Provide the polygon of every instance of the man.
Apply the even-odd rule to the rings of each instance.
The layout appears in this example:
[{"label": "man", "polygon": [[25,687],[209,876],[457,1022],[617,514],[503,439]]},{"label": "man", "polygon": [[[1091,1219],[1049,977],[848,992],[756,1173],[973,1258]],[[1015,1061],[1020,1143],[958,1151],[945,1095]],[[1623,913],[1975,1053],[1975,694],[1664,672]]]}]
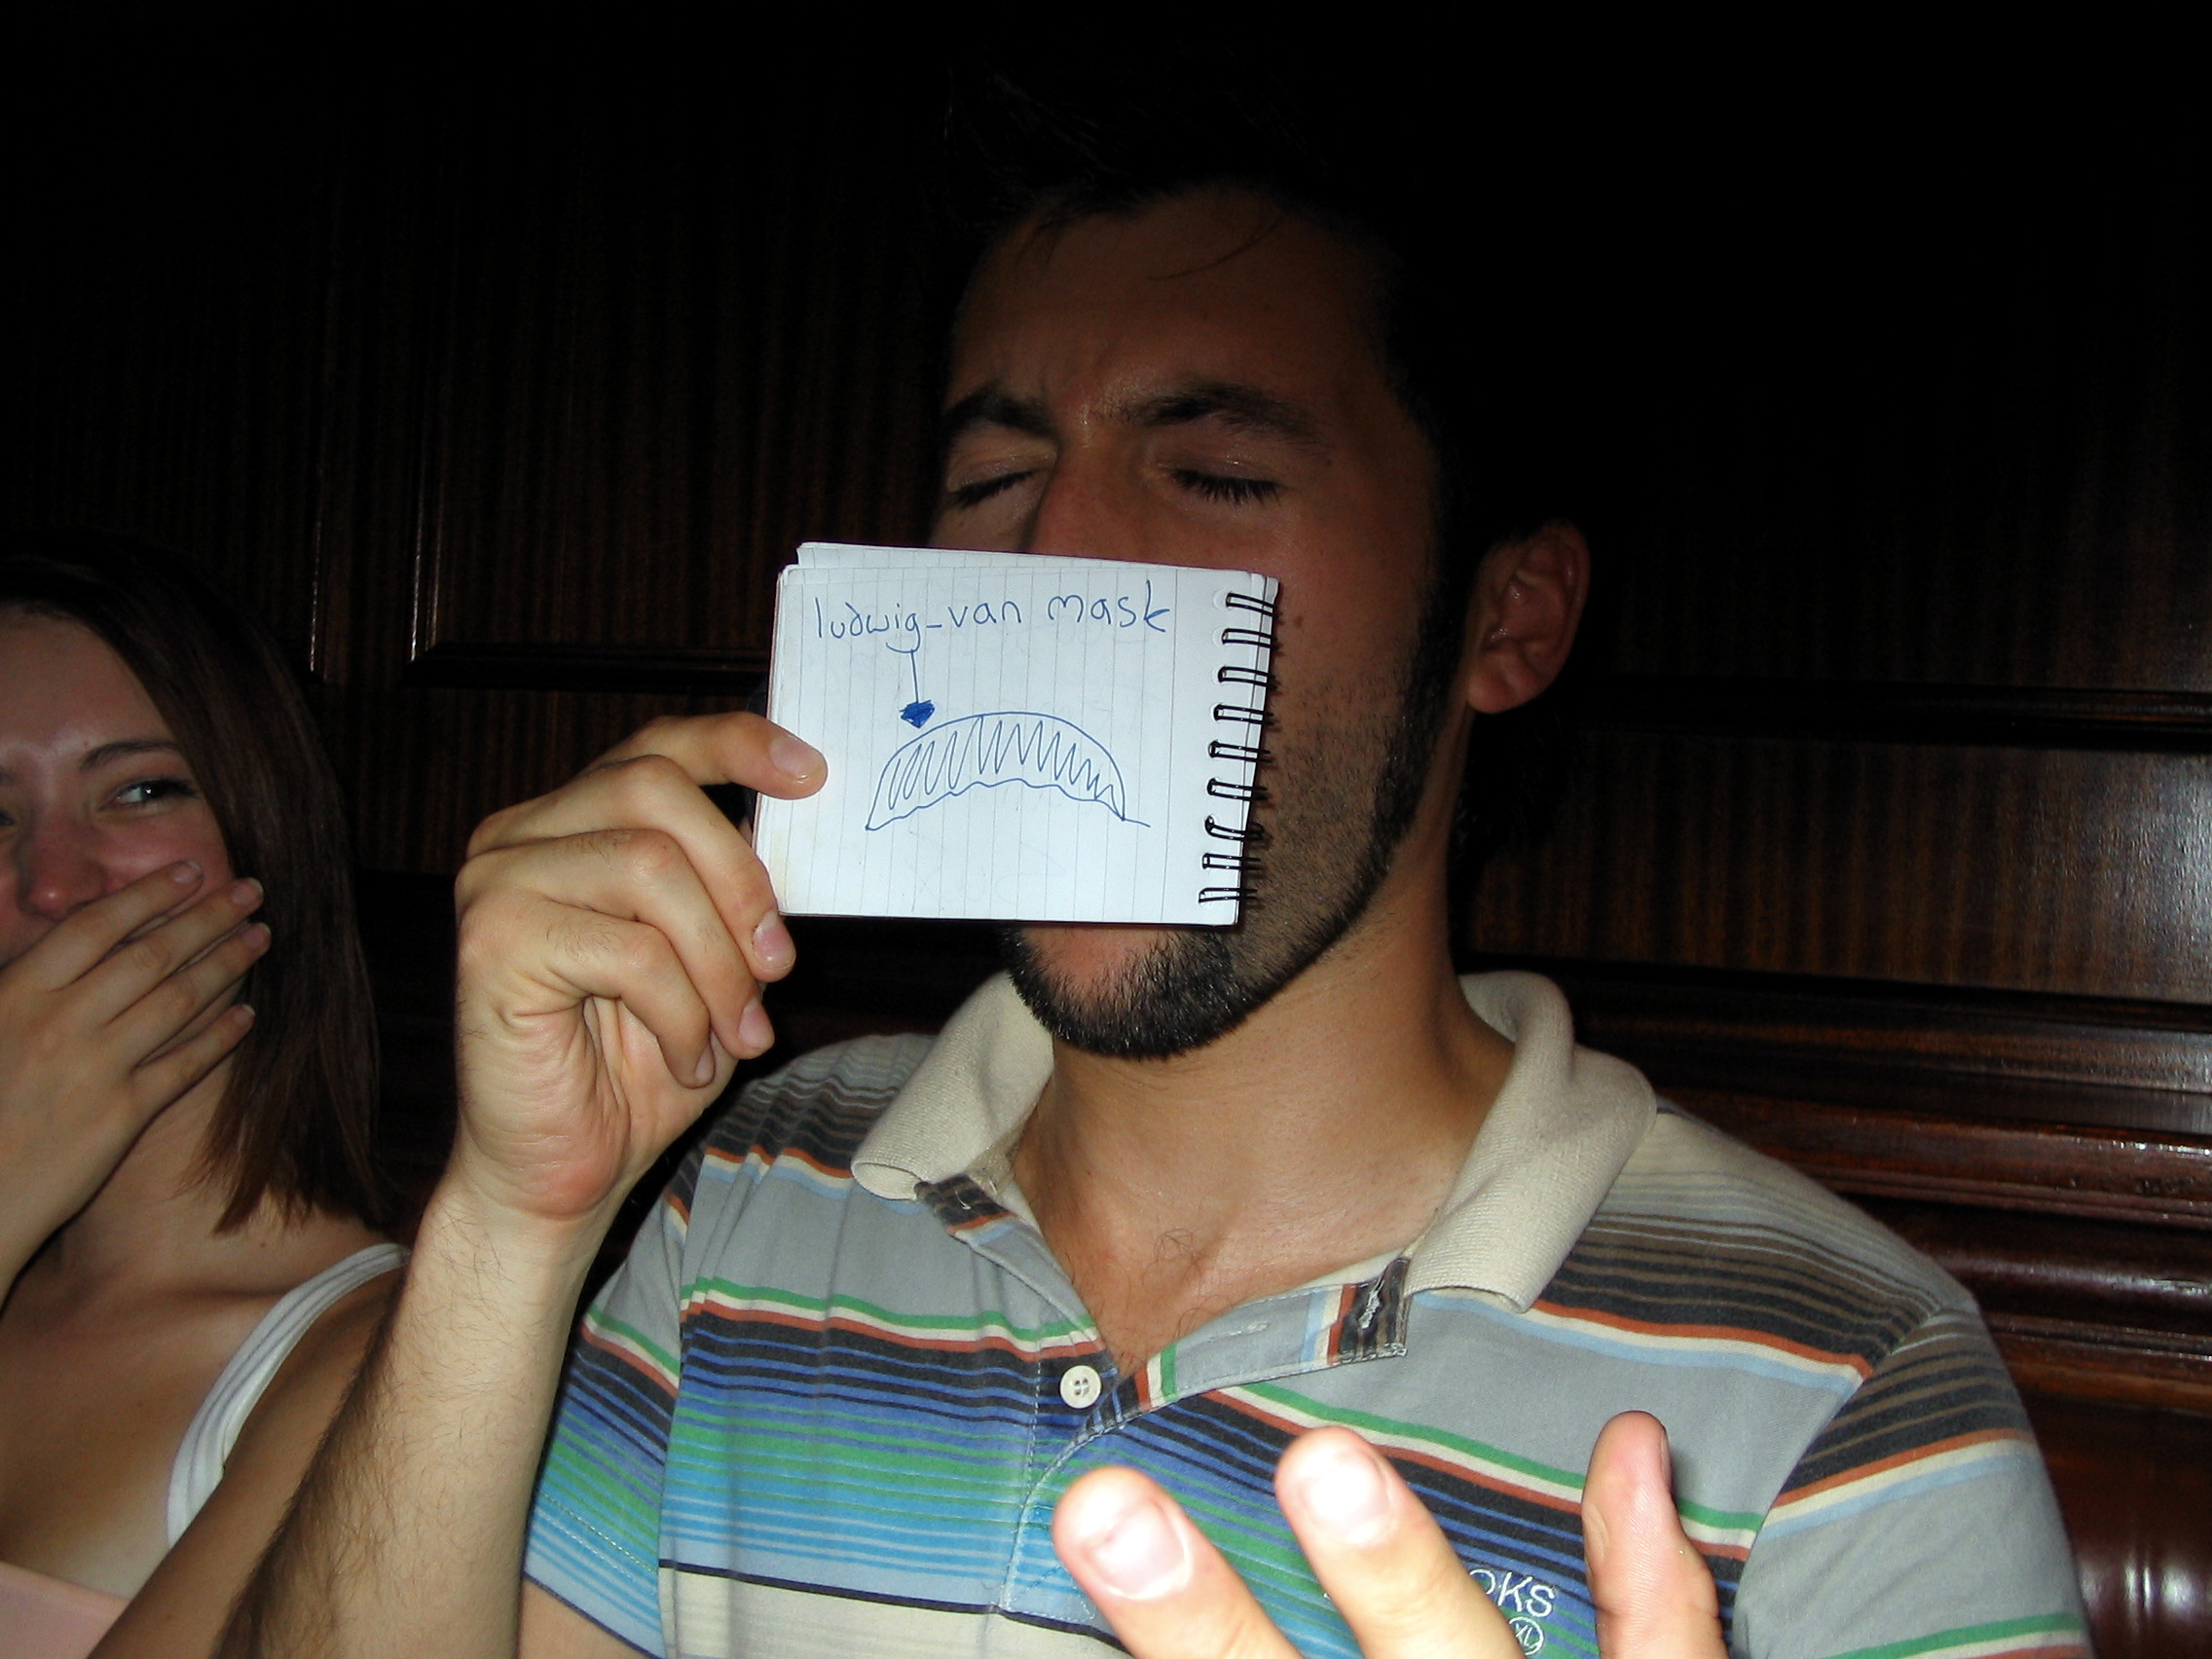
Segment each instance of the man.
[{"label": "man", "polygon": [[[940,543],[1257,569],[1282,581],[1262,896],[1235,931],[1036,927],[940,1039],[849,1044],[747,1091],[686,1166],[583,1329],[538,1483],[519,1628],[525,1654],[1088,1651],[1104,1618],[1141,1654],[1498,1651],[1595,1647],[1616,1543],[1693,1615],[1665,1640],[1715,1647],[1714,1605],[1741,1652],[2083,1653],[2065,1540],[2015,1399],[1963,1292],[1844,1204],[1654,1103],[1632,1069],[1575,1047],[1559,993],[1527,975],[1454,979],[1444,899],[1469,735],[1542,692],[1567,660],[1589,581],[1583,538],[1563,522],[1460,548],[1479,476],[1419,382],[1391,252],[1368,227],[1242,171],[1038,201],[985,254],[955,329]],[[463,1124],[392,1328],[234,1630],[237,1652],[507,1651],[524,1521],[576,1284],[626,1185],[770,1036],[757,992],[793,956],[759,866],[696,788],[726,780],[792,796],[819,787],[826,761],[792,735],[735,717],[652,726],[563,790],[487,821],[461,880]],[[1665,1443],[1641,1408],[1665,1421],[1697,1575],[1664,1504]],[[1574,1523],[1576,1490],[1602,1429],[1588,1545]],[[1612,1625],[1605,1646],[1623,1659],[1644,1633]]]}]

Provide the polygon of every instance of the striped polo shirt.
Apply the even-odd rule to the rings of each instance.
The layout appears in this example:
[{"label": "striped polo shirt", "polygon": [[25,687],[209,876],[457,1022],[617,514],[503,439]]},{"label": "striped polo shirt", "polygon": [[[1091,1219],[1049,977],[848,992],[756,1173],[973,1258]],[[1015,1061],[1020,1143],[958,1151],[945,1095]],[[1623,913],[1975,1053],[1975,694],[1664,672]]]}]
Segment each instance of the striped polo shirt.
[{"label": "striped polo shirt", "polygon": [[1732,1652],[1757,1656],[2083,1655],[2087,1650],[2065,1534],[2018,1399],[1967,1294],[1932,1264],[1844,1202],[1779,1164],[1659,1104],[1632,1067],[1575,1046],[1565,999],[1535,976],[1501,973],[1462,981],[1475,1012],[1516,1046],[1511,1069],[1451,1193],[1419,1239],[1402,1252],[1232,1309],[1123,1376],[1008,1176],[1008,1154],[1051,1067],[1051,1043],[1002,978],[983,986],[939,1038],[866,1038],[813,1054],[743,1091],[682,1171],[579,1329],[536,1500],[526,1570],[535,1581],[641,1651],[671,1655],[1044,1655],[1096,1651],[1106,1626],[1051,1553],[1050,1516],[1069,1483],[1101,1463],[1142,1468],[1175,1494],[1305,1654],[1357,1654],[1277,1511],[1271,1473],[1288,1439],[1318,1423],[1348,1424],[1391,1457],[1531,1655],[1597,1653],[1576,1504],[1591,1447],[1604,1420],[1627,1408],[1654,1412],[1671,1431],[1679,1513],[1716,1580]]}]

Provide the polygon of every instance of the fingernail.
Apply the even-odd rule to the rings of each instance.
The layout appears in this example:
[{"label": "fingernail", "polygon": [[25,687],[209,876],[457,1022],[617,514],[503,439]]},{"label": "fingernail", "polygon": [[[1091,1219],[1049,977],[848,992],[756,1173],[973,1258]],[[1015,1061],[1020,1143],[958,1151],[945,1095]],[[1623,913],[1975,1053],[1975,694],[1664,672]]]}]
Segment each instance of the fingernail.
[{"label": "fingernail", "polygon": [[1380,1544],[1391,1530],[1391,1510],[1388,1493],[1377,1456],[1362,1445],[1333,1441],[1325,1450],[1308,1455],[1291,1479],[1303,1507],[1343,1542],[1362,1548]]},{"label": "fingernail", "polygon": [[1191,1579],[1192,1564],[1184,1541],[1158,1501],[1141,1493],[1116,1513],[1085,1518],[1096,1528],[1088,1531],[1078,1544],[1095,1574],[1115,1594],[1130,1600],[1154,1600],[1182,1589]]},{"label": "fingernail", "polygon": [[234,882],[227,895],[234,903],[242,907],[257,903],[263,894],[262,884],[250,877]]},{"label": "fingernail", "polygon": [[173,882],[182,887],[189,887],[201,879],[203,872],[199,865],[191,861],[184,861],[171,866],[168,872]]},{"label": "fingernail", "polygon": [[768,752],[769,758],[777,767],[794,780],[803,781],[816,775],[826,764],[824,756],[811,746],[793,736],[784,734],[771,741]]},{"label": "fingernail", "polygon": [[243,935],[247,942],[255,949],[266,949],[272,940],[272,930],[265,924],[256,922],[243,930]]},{"label": "fingernail", "polygon": [[694,1088],[703,1088],[713,1080],[715,1070],[715,1056],[711,1046],[702,1051],[694,1065],[691,1082]]},{"label": "fingernail", "polygon": [[793,942],[779,913],[772,910],[756,925],[752,936],[756,955],[763,967],[778,969],[788,966],[795,954]]},{"label": "fingernail", "polygon": [[232,1014],[234,1018],[239,1019],[240,1023],[250,1026],[257,1016],[256,1012],[250,1004],[240,1003],[233,1006]]},{"label": "fingernail", "polygon": [[741,1017],[739,1035],[742,1043],[756,1053],[766,1051],[774,1041],[773,1027],[760,1000],[756,999],[746,1008]]}]

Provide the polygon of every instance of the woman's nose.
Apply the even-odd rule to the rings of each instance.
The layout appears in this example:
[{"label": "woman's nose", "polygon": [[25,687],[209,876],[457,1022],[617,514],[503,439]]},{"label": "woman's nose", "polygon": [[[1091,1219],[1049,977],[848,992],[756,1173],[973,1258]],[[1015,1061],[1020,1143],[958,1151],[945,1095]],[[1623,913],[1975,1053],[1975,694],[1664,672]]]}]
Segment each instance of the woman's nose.
[{"label": "woman's nose", "polygon": [[26,911],[55,922],[106,894],[109,874],[98,853],[93,834],[82,826],[49,820],[34,824],[14,849],[18,879],[16,885],[18,904]]}]

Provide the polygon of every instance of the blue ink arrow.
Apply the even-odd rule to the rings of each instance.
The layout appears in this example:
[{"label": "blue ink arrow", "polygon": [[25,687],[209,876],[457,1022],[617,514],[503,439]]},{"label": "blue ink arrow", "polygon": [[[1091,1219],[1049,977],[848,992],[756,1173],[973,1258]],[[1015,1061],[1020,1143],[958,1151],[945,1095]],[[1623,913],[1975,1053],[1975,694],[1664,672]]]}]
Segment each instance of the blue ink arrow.
[{"label": "blue ink arrow", "polygon": [[936,712],[934,702],[923,698],[920,693],[917,661],[920,643],[917,636],[916,645],[903,649],[894,645],[886,645],[890,649],[908,656],[916,698],[900,711],[900,718],[918,729],[924,726]]}]

